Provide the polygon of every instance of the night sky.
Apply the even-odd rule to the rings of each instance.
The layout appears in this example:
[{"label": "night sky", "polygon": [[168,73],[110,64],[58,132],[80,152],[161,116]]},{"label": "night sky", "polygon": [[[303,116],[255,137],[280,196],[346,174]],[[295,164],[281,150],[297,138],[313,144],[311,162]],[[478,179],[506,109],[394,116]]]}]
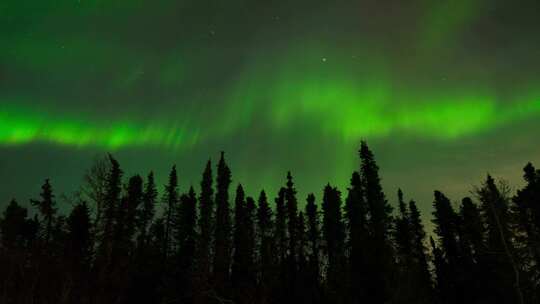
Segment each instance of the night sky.
[{"label": "night sky", "polygon": [[4,0],[0,2],[0,207],[14,197],[24,203],[38,195],[43,179],[50,177],[57,191],[70,195],[82,181],[83,174],[95,158],[109,151],[119,159],[126,175],[154,170],[162,184],[173,164],[178,166],[182,191],[192,184],[197,186],[207,158],[216,160],[223,149],[232,169],[234,183],[242,182],[252,196],[265,187],[273,198],[278,187],[284,184],[287,170],[292,170],[302,203],[308,191],[320,198],[323,186],[329,181],[344,190],[352,171],[358,168],[357,150],[361,139],[367,139],[377,158],[388,198],[394,203],[398,186],[403,188],[407,198],[415,198],[425,213],[430,212],[433,189],[439,189],[458,201],[489,173],[506,179],[515,187],[521,185],[521,169],[528,160],[540,166],[540,8],[538,1],[471,0],[266,1],[78,0]]}]

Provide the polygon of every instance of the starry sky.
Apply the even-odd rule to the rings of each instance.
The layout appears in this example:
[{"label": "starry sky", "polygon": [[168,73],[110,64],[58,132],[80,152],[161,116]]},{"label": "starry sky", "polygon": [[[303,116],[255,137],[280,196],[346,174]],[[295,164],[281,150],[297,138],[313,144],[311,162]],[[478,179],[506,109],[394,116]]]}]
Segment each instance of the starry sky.
[{"label": "starry sky", "polygon": [[272,196],[285,181],[287,169],[293,172],[302,202],[309,191],[320,197],[323,187],[328,181],[344,190],[352,171],[358,167],[357,151],[360,140],[366,139],[376,154],[388,198],[394,203],[398,186],[404,189],[407,198],[415,198],[425,213],[430,212],[433,189],[439,189],[458,201],[489,172],[510,182],[513,187],[521,186],[521,169],[528,160],[540,165],[540,5],[538,1],[468,0],[361,0],[357,1],[279,0],[267,1],[249,0],[55,0],[5,0],[0,3],[0,207],[13,197],[23,202],[38,195],[42,181],[50,177],[57,190],[68,195],[77,189],[85,170],[95,158],[109,151],[118,158],[126,174],[154,172],[163,184],[172,164],[178,165],[181,189],[198,184],[207,158],[217,159],[221,150],[226,151],[235,183],[242,182],[252,196],[264,187]]}]

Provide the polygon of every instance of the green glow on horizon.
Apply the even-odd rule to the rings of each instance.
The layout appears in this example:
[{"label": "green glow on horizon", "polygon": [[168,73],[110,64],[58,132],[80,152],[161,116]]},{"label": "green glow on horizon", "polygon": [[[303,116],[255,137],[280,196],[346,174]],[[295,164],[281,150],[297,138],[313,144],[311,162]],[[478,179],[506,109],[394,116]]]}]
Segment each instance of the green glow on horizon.
[{"label": "green glow on horizon", "polygon": [[[328,136],[341,136],[346,142],[356,141],[364,137],[385,137],[394,132],[401,132],[443,140],[450,140],[488,130],[515,121],[521,120],[540,114],[540,98],[504,106],[497,105],[493,99],[472,97],[428,103],[400,104],[394,106],[384,99],[374,102],[362,102],[354,97],[365,98],[370,95],[354,95],[353,91],[325,89],[321,88],[322,92],[312,91],[295,103],[277,104],[269,116],[276,132],[285,132],[298,121],[306,121],[318,124],[322,132]],[[113,150],[129,146],[163,147],[175,150],[180,148],[193,146],[201,140],[198,128],[188,129],[185,123],[167,125],[158,123],[123,120],[108,122],[55,113],[39,112],[13,106],[9,108],[4,106],[0,111],[0,143],[6,145],[17,145],[35,142],[48,142],[67,146],[82,147],[94,146]],[[336,107],[336,101],[348,94],[352,94],[340,103],[340,107]],[[374,92],[370,92],[375,101],[383,97]],[[211,130],[206,130],[205,134],[211,134]]]},{"label": "green glow on horizon", "polygon": [[5,106],[0,108],[0,143],[7,145],[17,145],[35,142],[46,142],[82,148],[92,146],[113,150],[129,146],[161,146],[176,149],[182,147],[194,145],[198,139],[198,130],[188,131],[186,127],[181,125],[176,125],[165,128],[155,124],[149,125],[142,125],[129,121],[120,121],[109,122],[77,118],[73,116],[33,111],[26,108],[19,109],[13,106],[9,108]]}]

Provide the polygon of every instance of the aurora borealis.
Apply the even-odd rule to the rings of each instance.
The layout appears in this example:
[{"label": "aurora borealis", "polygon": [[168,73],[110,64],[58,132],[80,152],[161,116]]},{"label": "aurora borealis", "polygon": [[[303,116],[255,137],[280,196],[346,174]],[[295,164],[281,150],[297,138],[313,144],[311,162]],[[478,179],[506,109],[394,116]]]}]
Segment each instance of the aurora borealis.
[{"label": "aurora borealis", "polygon": [[53,1],[9,0],[0,2],[0,178],[6,186],[0,187],[0,205],[29,191],[49,176],[60,191],[72,192],[94,156],[110,151],[117,156],[128,174],[153,169],[164,179],[173,162],[180,168],[181,185],[197,184],[206,159],[224,150],[230,158],[235,182],[244,182],[252,195],[265,186],[272,194],[290,169],[295,176],[301,195],[313,191],[318,195],[327,181],[344,187],[356,163],[356,149],[361,139],[367,139],[377,155],[391,201],[398,186],[427,209],[433,189],[438,188],[460,198],[488,171],[517,185],[521,168],[527,161],[540,162],[540,36],[539,5],[534,1],[520,1],[519,5],[503,0],[383,1],[277,1],[65,0]]}]

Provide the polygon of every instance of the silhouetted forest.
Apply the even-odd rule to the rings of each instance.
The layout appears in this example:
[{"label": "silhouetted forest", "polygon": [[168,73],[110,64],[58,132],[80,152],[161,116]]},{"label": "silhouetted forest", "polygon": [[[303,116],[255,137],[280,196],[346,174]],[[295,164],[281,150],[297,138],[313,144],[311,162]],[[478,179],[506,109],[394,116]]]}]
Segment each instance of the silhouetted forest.
[{"label": "silhouetted forest", "polygon": [[199,191],[180,187],[174,166],[160,196],[153,175],[125,177],[119,164],[112,156],[97,162],[87,172],[84,183],[68,214],[60,214],[51,181],[47,180],[31,202],[31,211],[13,199],[7,206],[0,217],[0,303],[13,304],[110,303],[359,303],[538,303],[540,288],[540,171],[528,163],[524,169],[525,186],[513,194],[505,184],[497,182],[489,176],[467,197],[455,205],[441,191],[433,191],[433,237],[427,236],[416,202],[405,200],[403,191],[387,196],[381,186],[378,165],[366,143],[362,142],[359,154],[359,167],[352,174],[349,187],[343,191],[327,184],[320,199],[309,193],[304,203],[297,195],[292,174],[288,173],[278,194],[261,192],[257,197],[247,197],[241,184],[231,190],[232,176],[223,154],[215,168],[209,160],[202,175]]}]

